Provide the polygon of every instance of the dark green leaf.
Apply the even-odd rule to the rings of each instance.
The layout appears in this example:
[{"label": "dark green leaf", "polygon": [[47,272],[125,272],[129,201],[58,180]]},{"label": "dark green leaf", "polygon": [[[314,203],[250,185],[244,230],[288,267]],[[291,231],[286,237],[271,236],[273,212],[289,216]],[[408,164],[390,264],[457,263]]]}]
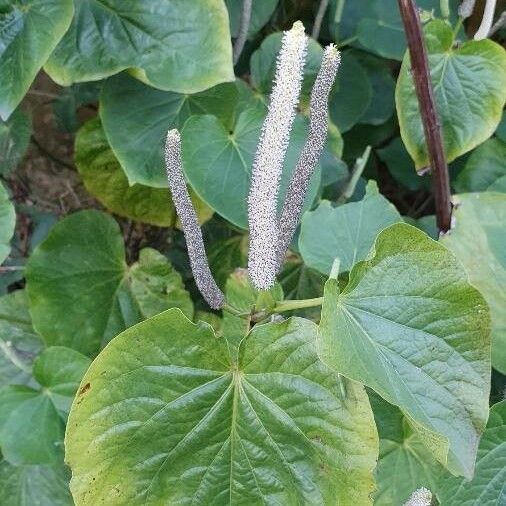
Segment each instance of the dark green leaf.
[{"label": "dark green leaf", "polygon": [[31,117],[21,110],[16,110],[7,121],[0,120],[0,174],[5,175],[16,167],[23,157],[28,147],[32,130],[32,126]]},{"label": "dark green leaf", "polygon": [[135,0],[82,0],[76,3],[76,12],[70,28],[57,47],[44,68],[57,83],[67,86],[75,82],[95,81],[112,75],[129,68],[140,79],[158,88],[185,93],[194,93],[211,87],[221,82],[233,80],[232,55],[227,11],[222,0],[172,0],[168,2],[139,2]]},{"label": "dark green leaf", "polygon": [[40,69],[70,25],[73,13],[73,2],[69,0],[32,0],[14,1],[2,0],[0,7],[0,88],[2,92],[0,96],[0,118],[6,121],[16,108],[29,88]]},{"label": "dark green leaf", "polygon": [[9,194],[1,182],[0,185],[0,265],[6,259],[10,252],[10,242],[14,232],[16,219],[14,207],[9,199]]}]

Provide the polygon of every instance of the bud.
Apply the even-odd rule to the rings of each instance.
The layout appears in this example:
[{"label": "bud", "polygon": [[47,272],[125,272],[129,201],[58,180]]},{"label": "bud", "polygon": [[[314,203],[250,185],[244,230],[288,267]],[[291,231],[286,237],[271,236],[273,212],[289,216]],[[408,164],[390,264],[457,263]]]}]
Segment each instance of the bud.
[{"label": "bud", "polygon": [[253,164],[251,186],[248,198],[248,217],[250,233],[250,247],[248,265],[249,275],[254,286],[258,289],[267,289],[274,285],[277,265],[278,241],[277,199],[284,160],[295,115],[302,83],[307,41],[303,24],[299,21],[293,24],[292,30],[284,33],[281,50],[278,56],[275,81],[271,94],[267,115],[265,119]]},{"label": "bud", "polygon": [[220,309],[224,303],[224,295],[216,284],[209,267],[204,246],[202,234],[186,185],[183,173],[181,155],[181,142],[179,132],[175,129],[168,131],[165,148],[165,159],[168,182],[174,204],[181,223],[185,238],[192,271],[197,287],[208,304],[214,309]]},{"label": "bud", "polygon": [[328,98],[340,64],[340,53],[332,43],[325,49],[320,69],[312,90],[310,104],[310,119],[309,134],[301,153],[291,179],[281,214],[277,271],[281,267],[284,256],[291,242],[300,219],[305,198],[310,182],[311,177],[317,165],[320,156],[326,142],[328,129]]}]

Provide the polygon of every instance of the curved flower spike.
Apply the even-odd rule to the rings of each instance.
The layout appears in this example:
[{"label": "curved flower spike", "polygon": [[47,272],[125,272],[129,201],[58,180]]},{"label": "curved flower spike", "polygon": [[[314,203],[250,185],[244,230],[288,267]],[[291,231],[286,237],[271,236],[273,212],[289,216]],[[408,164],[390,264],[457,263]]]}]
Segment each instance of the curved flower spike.
[{"label": "curved flower spike", "polygon": [[326,142],[328,129],[328,98],[341,61],[340,53],[332,43],[325,48],[321,66],[312,90],[310,104],[310,123],[309,134],[301,153],[291,179],[280,218],[280,227],[277,272],[281,266],[285,254],[291,242],[300,219],[306,193],[309,186],[310,180]]},{"label": "curved flower spike", "polygon": [[263,126],[252,169],[252,179],[248,202],[248,217],[250,233],[250,245],[248,265],[250,279],[257,289],[268,289],[274,284],[277,264],[278,238],[277,199],[283,164],[295,115],[302,83],[307,41],[303,24],[299,21],[293,24],[292,30],[284,33],[281,50],[278,57],[275,79],[267,114]]},{"label": "curved flower spike", "polygon": [[200,292],[211,308],[219,309],[224,305],[225,297],[216,284],[209,267],[204,246],[202,234],[186,185],[182,168],[180,135],[177,129],[168,131],[165,148],[165,158],[168,181],[175,207],[180,220],[186,241],[192,271],[195,281]]},{"label": "curved flower spike", "polygon": [[408,501],[403,506],[430,506],[432,501],[432,495],[431,491],[426,488],[422,487],[413,492]]}]

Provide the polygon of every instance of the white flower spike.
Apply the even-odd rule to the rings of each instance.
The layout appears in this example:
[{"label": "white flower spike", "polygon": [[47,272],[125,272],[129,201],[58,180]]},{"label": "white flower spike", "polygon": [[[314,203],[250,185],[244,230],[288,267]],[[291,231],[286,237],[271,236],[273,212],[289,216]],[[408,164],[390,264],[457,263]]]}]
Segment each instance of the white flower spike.
[{"label": "white flower spike", "polygon": [[340,65],[341,58],[340,53],[332,43],[325,49],[320,69],[312,90],[310,104],[310,121],[309,134],[301,153],[291,179],[281,214],[278,256],[278,271],[282,264],[284,256],[291,242],[300,219],[306,193],[309,186],[310,180],[326,142],[328,129],[328,98],[338,70]]},{"label": "white flower spike", "polygon": [[202,234],[186,185],[183,173],[181,155],[181,143],[179,131],[174,129],[168,132],[165,147],[165,159],[168,182],[174,204],[182,226],[186,242],[192,271],[195,281],[200,292],[211,308],[220,309],[224,304],[225,297],[216,284],[209,267],[204,246]]},{"label": "white flower spike", "polygon": [[284,33],[281,50],[278,56],[274,85],[271,93],[267,116],[264,122],[253,165],[251,186],[248,198],[248,215],[250,234],[250,244],[248,268],[251,281],[257,289],[268,289],[274,284],[277,269],[278,237],[277,199],[284,160],[295,115],[301,89],[307,44],[307,40],[302,22],[296,21],[291,30]]},{"label": "white flower spike", "polygon": [[432,499],[432,495],[431,491],[426,488],[422,487],[413,492],[413,493],[409,499],[403,506],[431,506]]}]

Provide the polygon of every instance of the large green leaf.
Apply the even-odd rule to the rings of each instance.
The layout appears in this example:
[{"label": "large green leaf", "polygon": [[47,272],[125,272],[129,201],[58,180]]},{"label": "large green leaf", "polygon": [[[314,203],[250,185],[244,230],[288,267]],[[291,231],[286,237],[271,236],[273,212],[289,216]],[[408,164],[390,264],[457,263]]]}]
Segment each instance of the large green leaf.
[{"label": "large green leaf", "polygon": [[73,506],[73,502],[68,485],[70,474],[63,464],[49,465],[39,465],[13,466],[4,460],[0,460],[0,501],[3,506]]},{"label": "large green leaf", "polygon": [[492,363],[495,368],[506,374],[506,264],[506,195],[499,193],[488,192],[486,193],[463,194],[452,197],[455,207],[453,213],[454,225],[450,233],[441,238],[442,243],[452,250],[465,267],[472,283],[480,290],[489,305],[492,319]]},{"label": "large green leaf", "polygon": [[0,96],[0,118],[6,121],[16,108],[32,83],[38,72],[70,25],[73,13],[73,2],[69,0],[0,0],[0,88],[2,92]]},{"label": "large green leaf", "polygon": [[34,357],[41,351],[43,344],[41,338],[33,331],[30,315],[28,311],[28,300],[24,290],[18,290],[0,298],[0,388],[8,384],[22,384],[29,383],[31,379],[31,368]]},{"label": "large green leaf", "polygon": [[506,177],[506,143],[497,138],[493,138],[488,140],[473,151],[467,161],[463,170],[459,173],[454,185],[457,191],[462,193],[471,192],[479,192],[489,190],[491,186]]},{"label": "large green leaf", "polygon": [[14,207],[9,198],[9,194],[1,182],[0,185],[0,265],[6,259],[10,252],[10,242],[14,232],[16,219]]},{"label": "large green leaf", "polygon": [[338,207],[333,207],[329,201],[324,201],[313,211],[306,213],[302,219],[301,232],[299,238],[299,248],[305,264],[310,267],[324,274],[329,274],[335,259],[339,258],[341,271],[345,272],[350,270],[357,262],[364,259],[369,252],[378,233],[384,228],[394,223],[401,221],[401,217],[393,205],[380,194],[375,181],[369,181],[364,198],[358,202],[351,202]]},{"label": "large green leaf", "polygon": [[196,114],[214,114],[222,120],[227,128],[231,128],[237,96],[236,83],[226,83],[194,95],[185,95],[153,89],[125,74],[106,80],[102,90],[100,102],[100,114],[107,137],[115,154],[122,166],[131,184],[138,183],[156,187],[166,188],[167,184],[163,153],[167,131],[171,128],[181,129],[189,116]]},{"label": "large green leaf", "polygon": [[63,347],[52,347],[47,349],[35,360],[33,368],[33,377],[40,385],[41,389],[18,385],[10,385],[0,390],[0,448],[5,459],[15,465],[56,464],[63,456],[63,439],[66,417],[80,381],[91,362],[89,358],[71,349]]},{"label": "large green leaf", "polygon": [[141,251],[139,262],[128,268],[126,264],[122,237],[117,224],[111,217],[97,211],[83,211],[69,216],[55,226],[44,241],[36,248],[27,265],[26,276],[34,327],[49,345],[59,344],[71,347],[88,355],[97,353],[102,341],[106,341],[129,326],[170,307],[179,307],[191,317],[193,311],[192,304],[179,275],[168,262],[165,257],[154,250],[146,249]]},{"label": "large green leaf", "polygon": [[[442,130],[446,160],[451,161],[474,148],[493,134],[501,118],[506,98],[506,52],[502,47],[488,39],[477,41],[467,41],[454,50],[452,29],[442,21],[434,21],[427,25],[425,32],[428,49],[430,70],[438,114]],[[409,54],[403,62],[396,89],[396,103],[402,138],[417,168],[428,167],[429,161],[424,133],[412,76],[410,70]]]},{"label": "large green leaf", "polygon": [[371,393],[370,398],[380,438],[380,454],[376,472],[376,479],[377,489],[374,502],[375,506],[388,506],[404,504],[415,490],[422,487],[435,491],[438,477],[444,470],[435,460],[423,443],[419,435],[410,427],[409,423],[398,408],[387,403],[376,395]]},{"label": "large green leaf", "polygon": [[398,406],[435,457],[453,473],[472,477],[479,437],[485,426],[488,414],[488,397],[490,386],[490,362],[489,317],[486,303],[478,291],[469,283],[467,274],[452,253],[417,229],[405,224],[395,224],[381,232],[369,257],[351,270],[347,287],[340,294],[337,280],[331,279],[326,283],[320,330],[320,357],[337,371],[372,388],[390,403]]},{"label": "large green leaf", "polygon": [[232,55],[227,11],[222,0],[167,0],[160,2],[139,2],[135,0],[80,0],[76,5],[76,12],[70,28],[54,51],[44,69],[58,84],[67,85],[77,82],[98,80],[129,68],[142,80],[158,88],[185,93],[194,93],[211,87],[221,82],[233,80]]},{"label": "large green leaf", "polygon": [[453,477],[447,477],[441,481],[438,491],[438,498],[443,506],[500,506],[506,504],[506,401],[504,400],[491,408],[489,422],[480,442],[474,478],[470,482]]},{"label": "large green leaf", "polygon": [[87,190],[112,212],[142,222],[159,226],[173,226],[176,221],[176,212],[167,189],[154,188],[135,183],[131,186],[117,159],[111,149],[107,140],[99,118],[95,118],[87,122],[78,132],[75,142],[75,163],[82,177]]},{"label": "large green leaf", "polygon": [[121,333],[97,358],[83,379],[81,390],[73,405],[66,434],[66,457],[73,473],[71,488],[76,503],[82,506],[106,503],[118,505],[145,504],[249,504],[368,505],[373,487],[372,475],[377,449],[377,438],[371,410],[363,387],[332,373],[318,361],[315,348],[316,326],[307,320],[296,319],[256,326],[240,345],[238,362],[230,362],[226,341],[215,337],[209,324],[191,324],[178,310],[170,310]]},{"label": "large green leaf", "polygon": [[29,145],[32,128],[31,117],[21,110],[16,110],[7,121],[0,120],[0,174],[7,175],[20,162],[26,151]]},{"label": "large green leaf", "polygon": [[[191,117],[186,123],[182,135],[182,147],[183,163],[186,176],[199,197],[223,217],[241,228],[247,228],[247,196],[249,192],[252,163],[265,114],[254,110],[246,110],[239,115],[233,133],[228,132],[215,116],[208,115]],[[282,203],[292,174],[307,134],[307,126],[304,120],[298,116],[294,123],[283,171],[278,202]],[[320,171],[318,167],[313,175],[306,199],[306,208],[310,206],[318,190],[320,179]]]},{"label": "large green leaf", "polygon": [[[250,22],[248,28],[248,35],[249,37],[253,36],[266,24],[273,13],[277,5],[279,0],[255,0],[252,4]],[[232,37],[237,37],[239,30],[242,6],[243,3],[236,0],[225,0],[225,3],[229,12],[231,33]]]}]

